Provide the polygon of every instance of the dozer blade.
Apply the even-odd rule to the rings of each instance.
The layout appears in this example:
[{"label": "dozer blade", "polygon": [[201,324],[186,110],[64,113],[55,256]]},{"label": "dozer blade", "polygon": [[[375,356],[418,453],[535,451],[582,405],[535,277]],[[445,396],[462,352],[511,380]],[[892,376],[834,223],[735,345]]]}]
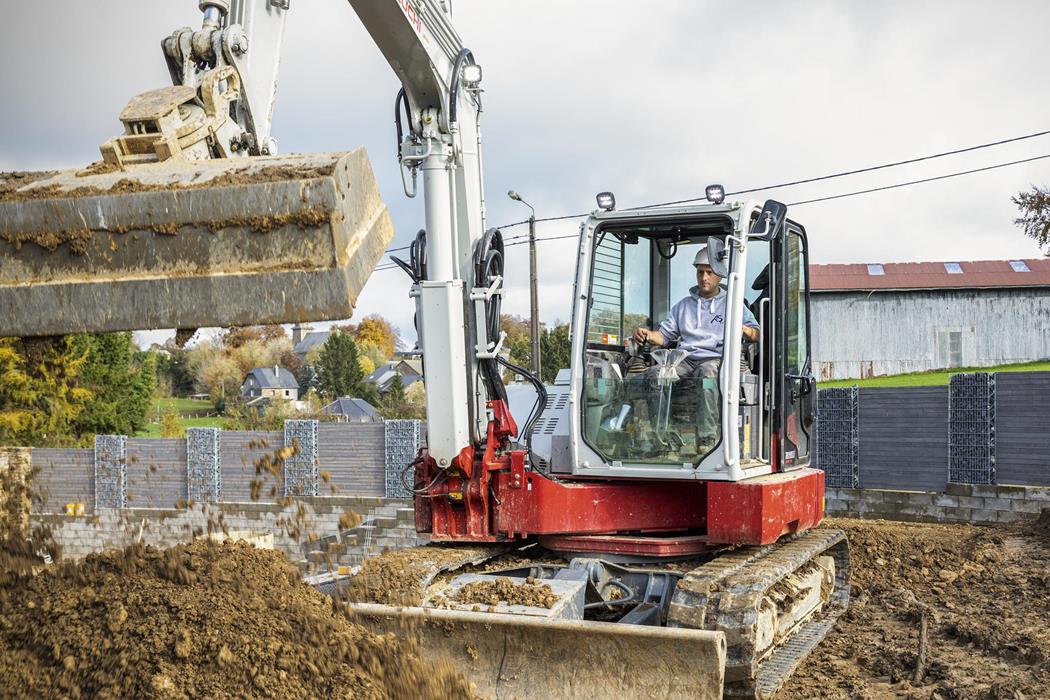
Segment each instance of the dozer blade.
[{"label": "dozer blade", "polygon": [[450,661],[468,677],[482,697],[503,699],[594,698],[688,698],[721,700],[726,647],[724,633],[649,626],[532,618],[528,616],[425,608],[402,608],[370,604],[350,604],[356,620],[377,633],[390,633],[417,640],[425,657]]},{"label": "dozer blade", "polygon": [[379,194],[364,148],[350,152],[198,161],[173,160],[110,171],[104,164],[76,172],[0,174],[0,310],[0,336],[61,335],[75,332],[228,326],[350,318],[357,297],[393,234],[391,219]]}]

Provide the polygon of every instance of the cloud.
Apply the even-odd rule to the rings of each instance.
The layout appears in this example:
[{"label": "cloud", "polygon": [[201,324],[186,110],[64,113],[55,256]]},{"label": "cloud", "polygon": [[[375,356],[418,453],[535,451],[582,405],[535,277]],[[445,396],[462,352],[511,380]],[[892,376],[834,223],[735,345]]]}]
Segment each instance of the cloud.
[{"label": "cloud", "polygon": [[[1043,2],[864,3],[827,0],[734,3],[694,2],[453,0],[456,29],[485,69],[483,122],[488,224],[518,222],[528,211],[504,196],[509,188],[523,193],[541,217],[589,210],[597,190],[612,189],[622,206],[697,196],[715,180],[732,190],[826,174],[1042,130],[1050,107],[1050,94],[1038,87],[1039,66],[1046,66],[1050,4]],[[195,1],[141,4],[130,0],[86,4],[78,0],[41,0],[7,7],[0,48],[5,127],[0,135],[0,169],[76,166],[97,158],[97,146],[120,128],[116,116],[129,96],[167,81],[158,41],[179,26],[199,23]],[[404,198],[396,166],[392,112],[397,80],[347,4],[304,0],[291,4],[273,130],[284,152],[366,147],[397,229],[396,245],[405,245],[423,224],[422,201]],[[1033,257],[1039,251],[1014,225],[1013,193],[1050,180],[1049,160],[902,189],[798,207],[791,215],[807,227],[816,263]],[[760,193],[790,202],[1050,153],[1050,137],[852,178]],[[574,240],[539,244],[541,311],[545,322],[569,318],[576,250]],[[407,296],[408,279],[397,270],[373,274],[359,301],[359,312],[383,312],[410,337],[414,308]],[[528,313],[527,246],[515,246],[508,262],[506,311]],[[573,234],[579,221],[540,224],[540,237]]]}]

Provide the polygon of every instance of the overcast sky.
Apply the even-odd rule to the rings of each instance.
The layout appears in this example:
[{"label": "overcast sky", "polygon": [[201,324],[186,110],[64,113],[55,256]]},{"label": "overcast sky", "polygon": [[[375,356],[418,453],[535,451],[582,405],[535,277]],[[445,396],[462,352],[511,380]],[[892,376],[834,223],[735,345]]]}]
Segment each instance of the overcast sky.
[{"label": "overcast sky", "polygon": [[[490,226],[521,220],[529,212],[504,194],[516,188],[544,217],[592,209],[597,191],[613,190],[621,207],[701,195],[706,184],[722,182],[730,191],[837,172],[1050,129],[1050,93],[1045,86],[1050,5],[1046,0],[987,2],[942,1],[644,2],[621,0],[454,0],[454,23],[484,70],[484,162]],[[131,95],[169,83],[158,43],[178,27],[200,24],[196,0],[39,0],[6,4],[0,34],[1,95],[0,170],[78,167],[98,159],[98,145],[121,130],[117,115]],[[399,84],[350,7],[340,0],[292,0],[273,128],[283,153],[367,148],[396,227],[395,245],[404,245],[422,225],[422,201],[405,199],[396,167],[392,104]],[[1040,251],[1012,222],[1017,212],[1009,197],[1033,184],[1050,184],[1050,159],[960,178],[794,208],[790,215],[808,227],[814,262],[872,262],[1037,257]],[[1049,154],[1050,136],[1009,145],[866,175],[760,193],[790,202]],[[569,318],[575,242],[568,238],[539,245],[541,319],[548,323]],[[360,298],[357,315],[380,311],[413,338],[407,277],[395,270],[375,272]],[[518,245],[508,263],[506,311],[528,315],[528,247]],[[539,237],[575,234],[579,221],[539,224]]]}]

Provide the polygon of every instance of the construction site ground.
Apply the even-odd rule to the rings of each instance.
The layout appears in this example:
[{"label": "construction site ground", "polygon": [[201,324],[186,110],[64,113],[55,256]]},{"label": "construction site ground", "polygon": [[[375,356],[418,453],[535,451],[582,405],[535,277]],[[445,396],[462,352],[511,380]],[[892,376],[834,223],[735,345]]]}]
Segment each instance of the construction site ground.
[{"label": "construction site ground", "polygon": [[[1050,511],[1045,511],[1037,522],[1017,525],[981,526],[836,519],[826,524],[847,531],[853,562],[853,586],[850,607],[830,634],[802,664],[779,695],[783,700],[917,698],[927,699],[1050,698]],[[927,623],[924,667],[917,677],[923,616]]]},{"label": "construction site ground", "polygon": [[[65,564],[45,566],[32,562],[41,542],[15,547],[7,540],[0,563],[0,697],[178,697],[211,696],[470,697],[470,679],[455,668],[434,665],[418,647],[368,633],[343,615],[341,608],[303,584],[281,554],[240,545],[217,545],[204,541],[164,550],[136,547]],[[980,526],[838,519],[826,524],[847,531],[853,556],[853,593],[850,609],[777,695],[786,700],[821,698],[1050,698],[1050,514],[1049,510],[1037,521],[1018,525]],[[925,646],[920,641],[924,618],[927,630]]]}]

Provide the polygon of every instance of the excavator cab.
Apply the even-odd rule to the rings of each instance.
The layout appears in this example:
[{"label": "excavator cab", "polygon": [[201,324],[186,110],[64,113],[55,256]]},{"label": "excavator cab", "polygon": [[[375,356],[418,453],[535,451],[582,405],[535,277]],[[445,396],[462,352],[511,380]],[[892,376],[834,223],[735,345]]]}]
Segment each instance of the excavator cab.
[{"label": "excavator cab", "polygon": [[[596,213],[584,224],[577,269],[572,382],[566,393],[581,397],[575,411],[566,406],[550,444],[554,446],[563,430],[572,447],[543,454],[556,472],[585,477],[695,479],[731,481],[808,466],[814,415],[814,386],[811,374],[806,234],[802,225],[783,219],[775,233],[765,231],[763,204],[752,202],[669,209]],[[671,346],[659,348],[637,343],[632,337],[636,328],[658,329],[676,302],[695,291],[694,253],[705,244],[722,259],[721,302],[701,308],[724,327],[721,357],[702,363],[707,372],[694,370],[686,349]],[[759,326],[758,342],[748,344],[740,335],[746,317]]]}]

